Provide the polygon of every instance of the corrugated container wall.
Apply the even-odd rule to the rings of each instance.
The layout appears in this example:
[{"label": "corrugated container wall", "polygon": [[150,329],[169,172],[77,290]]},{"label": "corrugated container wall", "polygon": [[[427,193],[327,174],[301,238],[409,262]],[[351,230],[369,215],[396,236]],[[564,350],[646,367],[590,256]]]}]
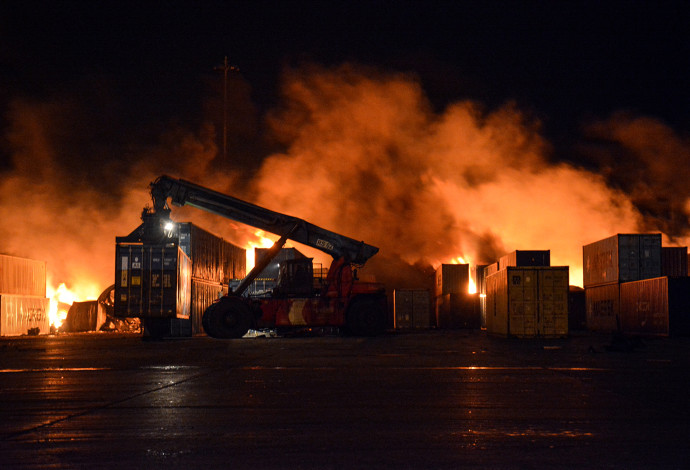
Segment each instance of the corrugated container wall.
[{"label": "corrugated container wall", "polygon": [[431,297],[429,291],[425,289],[394,289],[394,328],[398,329],[413,328],[430,328],[430,321],[431,308],[430,301]]},{"label": "corrugated container wall", "polygon": [[120,244],[116,245],[116,261],[114,314],[119,317],[189,318],[191,293],[191,260],[176,243],[162,245]]},{"label": "corrugated container wall", "polygon": [[688,252],[687,247],[661,247],[661,276],[669,276],[673,277],[688,276]]},{"label": "corrugated container wall", "polygon": [[435,297],[447,294],[468,293],[469,289],[469,264],[443,264],[435,271]]},{"label": "corrugated container wall", "polygon": [[46,263],[42,261],[0,254],[0,294],[8,294],[17,295],[46,297]]},{"label": "corrugated container wall", "polygon": [[192,279],[191,284],[191,297],[190,314],[192,334],[197,335],[205,333],[202,324],[202,317],[205,310],[209,306],[222,295],[227,293],[227,288],[223,288],[220,284],[207,282],[203,280],[196,279]]},{"label": "corrugated container wall", "polygon": [[439,329],[477,329],[481,327],[481,317],[479,301],[479,294],[459,293],[457,294],[446,294],[436,298],[436,324]]},{"label": "corrugated container wall", "polygon": [[657,277],[661,276],[661,234],[618,234],[611,237],[583,246],[583,277],[584,287],[594,286],[619,282],[627,282]]},{"label": "corrugated container wall", "polygon": [[625,334],[629,334],[649,336],[687,336],[690,332],[690,277],[662,277],[621,284],[620,289],[620,317],[621,331]]},{"label": "corrugated container wall", "polygon": [[586,316],[587,328],[592,331],[607,332],[614,332],[619,330],[620,298],[620,283],[616,283],[599,286],[585,287]]},{"label": "corrugated container wall", "polygon": [[192,258],[192,277],[226,284],[231,279],[243,278],[246,273],[246,251],[189,222],[179,224],[179,245],[188,257]]},{"label": "corrugated container wall", "polygon": [[44,296],[28,296],[4,294],[0,294],[0,336],[9,336],[26,335],[29,331],[37,328],[40,334],[48,334],[50,329],[49,318],[49,314],[50,300]]},{"label": "corrugated container wall", "polygon": [[550,266],[550,250],[517,250],[503,256],[499,260],[500,269],[504,269],[508,267],[527,267],[531,266],[540,267],[546,267]]},{"label": "corrugated container wall", "polygon": [[488,333],[504,336],[512,336],[525,338],[534,337],[563,337],[568,335],[568,293],[569,267],[508,267],[487,278],[486,325]]}]

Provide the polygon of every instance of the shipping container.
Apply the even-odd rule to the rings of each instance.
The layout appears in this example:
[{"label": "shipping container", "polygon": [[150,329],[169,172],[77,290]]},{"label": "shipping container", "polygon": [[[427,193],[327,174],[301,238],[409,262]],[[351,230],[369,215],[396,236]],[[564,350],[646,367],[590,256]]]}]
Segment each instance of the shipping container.
[{"label": "shipping container", "polygon": [[46,297],[46,265],[45,261],[36,260],[0,254],[0,294],[10,294],[14,295]]},{"label": "shipping container", "polygon": [[618,234],[611,237],[583,246],[583,277],[584,287],[595,286],[620,282],[627,282],[657,277],[661,276],[661,234]]},{"label": "shipping container", "polygon": [[161,245],[149,245],[126,243],[121,243],[116,246],[116,260],[114,314],[118,317],[189,318],[190,314],[191,286],[191,260],[175,242]]},{"label": "shipping container", "polygon": [[488,333],[503,336],[510,336],[522,338],[539,337],[565,337],[568,333],[568,291],[569,267],[507,267],[488,277],[487,282],[486,315],[486,328]]},{"label": "shipping container", "polygon": [[413,328],[430,328],[431,324],[431,300],[430,292],[425,289],[395,289],[393,295],[394,319],[394,328],[398,329]]},{"label": "shipping container", "polygon": [[436,324],[439,329],[479,329],[481,326],[480,299],[479,294],[458,293],[456,294],[446,294],[436,298]]},{"label": "shipping container", "polygon": [[679,277],[684,276],[688,276],[688,252],[687,247],[661,247],[661,276]]},{"label": "shipping container", "polygon": [[500,267],[499,262],[495,262],[495,263],[489,265],[485,268],[485,272],[484,277],[485,279],[489,276],[498,272]]},{"label": "shipping container", "polygon": [[5,294],[0,294],[0,336],[14,336],[30,334],[48,334],[50,330],[49,318],[50,300],[44,296],[29,296]]},{"label": "shipping container", "polygon": [[532,266],[541,267],[546,267],[550,266],[550,250],[517,250],[503,256],[499,260],[500,269],[504,269],[508,267],[528,267]]},{"label": "shipping container", "polygon": [[[263,279],[272,279],[277,280],[279,272],[279,267],[282,262],[295,259],[305,258],[306,256],[294,248],[281,248],[278,254],[267,267],[262,270],[257,277]],[[268,252],[269,248],[254,248],[255,258],[255,262],[258,262]]]},{"label": "shipping container", "polygon": [[586,287],[585,290],[587,328],[592,331],[607,332],[619,332],[620,295],[620,283],[615,283],[606,285]]},{"label": "shipping container", "polygon": [[194,278],[226,284],[231,279],[243,278],[246,274],[246,250],[239,247],[189,222],[177,224],[179,245],[185,253],[192,261],[192,277]]},{"label": "shipping container", "polygon": [[443,264],[435,271],[435,297],[441,296],[446,294],[455,293],[469,293],[469,264]]},{"label": "shipping container", "polygon": [[76,302],[71,305],[64,323],[59,329],[66,332],[77,332],[98,331],[102,325],[106,322],[106,313],[104,307],[96,300],[92,301]]},{"label": "shipping container", "polygon": [[620,323],[622,333],[627,334],[650,336],[687,336],[690,332],[690,277],[661,277],[621,284],[620,289]]}]

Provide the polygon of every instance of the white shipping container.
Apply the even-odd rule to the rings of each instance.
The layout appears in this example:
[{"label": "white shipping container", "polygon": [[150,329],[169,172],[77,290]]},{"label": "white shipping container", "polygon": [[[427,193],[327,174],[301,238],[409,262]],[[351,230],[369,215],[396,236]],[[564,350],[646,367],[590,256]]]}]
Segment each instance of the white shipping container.
[{"label": "white shipping container", "polygon": [[39,334],[48,334],[50,329],[49,318],[49,307],[50,299],[43,297],[0,294],[0,336],[15,336],[28,334],[30,330],[38,328]]},{"label": "white shipping container", "polygon": [[563,337],[568,335],[568,293],[569,267],[508,267],[487,277],[486,318],[487,333],[505,336],[524,337]]},{"label": "white shipping container", "polygon": [[46,297],[46,263],[42,261],[0,254],[0,294],[8,294],[17,295]]}]

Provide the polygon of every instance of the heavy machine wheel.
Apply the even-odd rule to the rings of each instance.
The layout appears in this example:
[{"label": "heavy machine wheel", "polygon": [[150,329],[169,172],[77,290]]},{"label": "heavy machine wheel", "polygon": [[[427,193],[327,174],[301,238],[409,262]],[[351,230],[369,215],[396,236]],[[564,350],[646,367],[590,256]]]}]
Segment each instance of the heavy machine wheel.
[{"label": "heavy machine wheel", "polygon": [[248,304],[241,299],[236,297],[224,297],[219,300],[206,309],[202,318],[202,325],[207,334],[212,337],[225,339],[240,338],[244,336],[252,325],[252,311]]},{"label": "heavy machine wheel", "polygon": [[359,336],[375,336],[381,334],[385,331],[386,319],[386,313],[381,307],[380,303],[373,299],[355,300],[348,310],[347,317],[347,326],[349,331],[353,334]]}]

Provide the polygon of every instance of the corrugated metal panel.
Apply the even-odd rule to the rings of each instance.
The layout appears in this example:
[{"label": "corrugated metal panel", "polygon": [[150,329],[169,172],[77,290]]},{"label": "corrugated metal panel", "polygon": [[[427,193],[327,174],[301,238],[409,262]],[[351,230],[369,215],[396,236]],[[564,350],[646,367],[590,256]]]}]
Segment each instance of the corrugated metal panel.
[{"label": "corrugated metal panel", "polygon": [[616,283],[599,286],[585,287],[586,314],[587,318],[587,328],[592,331],[609,332],[614,332],[619,330],[620,299],[620,283]]},{"label": "corrugated metal panel", "polygon": [[222,283],[226,283],[231,279],[243,278],[246,274],[246,251],[195,225],[187,222],[178,224],[179,228],[179,245],[192,261],[192,277]]},{"label": "corrugated metal panel", "polygon": [[550,266],[550,250],[517,250],[503,256],[499,260],[500,269],[504,269],[508,267],[529,267],[531,266],[546,267]]},{"label": "corrugated metal panel", "polygon": [[669,276],[676,277],[688,275],[688,252],[687,247],[661,247],[661,276]]},{"label": "corrugated metal panel", "polygon": [[49,317],[50,300],[48,298],[36,296],[24,296],[18,295],[0,294],[0,336],[9,336],[26,335],[31,330],[37,328],[40,334],[46,334],[50,332]]},{"label": "corrugated metal panel", "polygon": [[568,267],[508,267],[487,278],[486,318],[487,332],[504,336],[529,337],[562,337],[568,335]]},{"label": "corrugated metal panel", "polygon": [[399,329],[404,328],[430,328],[431,300],[430,292],[425,289],[395,289],[393,294],[394,306],[394,327]]},{"label": "corrugated metal panel", "polygon": [[583,279],[585,287],[601,285],[617,282],[627,282],[650,278],[659,277],[661,273],[661,234],[618,234],[583,247]]},{"label": "corrugated metal panel", "polygon": [[452,293],[468,293],[469,289],[469,264],[443,264],[436,270],[435,277],[435,297]]},{"label": "corrugated metal panel", "polygon": [[640,335],[653,336],[685,335],[690,334],[690,277],[662,277],[622,284],[620,285],[620,318],[622,333]]},{"label": "corrugated metal panel", "polygon": [[0,254],[0,294],[46,297],[46,262]]},{"label": "corrugated metal panel", "polygon": [[485,268],[485,274],[484,276],[485,278],[489,276],[498,272],[500,267],[498,261],[494,263],[489,265]]},{"label": "corrugated metal panel", "polygon": [[114,312],[117,317],[151,317],[174,318],[190,318],[191,261],[178,245],[172,243],[163,245],[119,244],[116,247],[115,299]]},{"label": "corrugated metal panel", "polygon": [[87,301],[83,302],[74,302],[68,312],[65,322],[60,329],[69,332],[77,332],[98,331],[106,320],[106,314],[104,308],[96,301]]},{"label": "corrugated metal panel", "polygon": [[436,299],[436,323],[438,328],[443,329],[477,329],[481,327],[481,316],[479,302],[479,294],[459,293],[457,294],[446,294]]},{"label": "corrugated metal panel", "polygon": [[202,324],[202,319],[204,311],[216,300],[223,295],[223,288],[221,284],[194,279],[192,279],[191,286],[191,310],[192,334],[196,335],[205,334]]}]

